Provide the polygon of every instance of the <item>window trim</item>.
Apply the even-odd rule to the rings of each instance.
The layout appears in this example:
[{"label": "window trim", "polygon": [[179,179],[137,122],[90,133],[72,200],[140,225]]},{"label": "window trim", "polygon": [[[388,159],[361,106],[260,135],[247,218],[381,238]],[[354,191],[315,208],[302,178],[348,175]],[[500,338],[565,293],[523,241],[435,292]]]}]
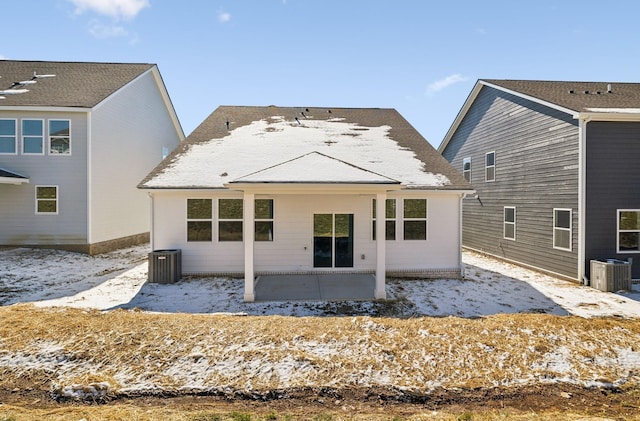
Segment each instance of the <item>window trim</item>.
[{"label": "window trim", "polygon": [[[496,178],[496,153],[495,151],[491,151],[486,153],[485,154],[485,182],[494,182]],[[487,160],[487,159],[489,155],[493,155],[493,165],[488,165]],[[489,179],[487,175],[488,175],[488,171],[489,169],[493,169],[493,178]]]},{"label": "window trim", "polygon": [[[429,201],[427,198],[415,197],[402,198],[402,237],[403,241],[426,241],[429,239],[428,232],[428,217],[429,213],[428,209]],[[405,223],[405,222],[409,221],[425,221],[425,235],[424,239],[406,239]],[[404,203],[408,200],[423,200],[425,203],[425,217],[416,218],[406,217],[405,212],[406,208]]]},{"label": "window trim", "polygon": [[[398,225],[398,215],[397,198],[387,198],[385,201],[385,241],[397,241]],[[377,214],[376,216],[376,198],[373,198],[371,204],[372,202],[372,224],[371,237],[372,241],[376,241],[376,233],[375,231]],[[390,200],[395,202],[395,217],[391,218],[387,218],[387,204]],[[387,236],[387,229],[386,231],[387,222],[394,222],[394,237],[390,239]]]},{"label": "window trim", "polygon": [[[20,126],[20,136],[22,148],[21,149],[21,153],[24,155],[42,156],[45,155],[45,119],[41,118],[22,118]],[[41,145],[41,153],[25,152],[25,137],[37,137],[30,135],[25,135],[24,124],[27,121],[39,121],[41,124],[41,142],[40,147]]]},{"label": "window trim", "polygon": [[[217,230],[216,241],[220,243],[243,243],[245,238],[244,233],[245,228],[244,217],[244,205],[245,207],[244,199],[235,197],[219,197],[216,202]],[[220,202],[224,200],[238,200],[242,202],[243,210],[242,215],[238,218],[220,218]],[[221,222],[241,222],[241,239],[237,240],[221,240],[220,237],[221,230],[220,225]],[[253,228],[255,231],[255,226]]]},{"label": "window trim", "polygon": [[[512,241],[516,241],[517,236],[516,231],[517,213],[516,206],[504,206],[503,209],[503,239],[512,240]],[[513,211],[513,222],[509,221],[506,220],[506,210],[508,209],[512,209]],[[506,234],[506,226],[508,225],[512,225],[513,227],[513,237],[507,237]]]},{"label": "window trim", "polygon": [[[47,126],[47,139],[48,155],[55,156],[72,156],[72,123],[70,119],[49,119]],[[52,153],[51,144],[52,139],[51,128],[51,122],[55,121],[64,121],[68,122],[69,126],[69,136],[68,134],[69,144],[68,153]],[[55,139],[67,137],[65,136],[55,136]]]},{"label": "window trim", "polygon": [[[573,210],[570,208],[553,208],[553,242],[552,244],[554,249],[566,251],[572,251],[572,244],[573,238],[572,234],[573,224]],[[569,231],[569,246],[568,248],[556,246],[556,231],[558,230],[565,231]],[[565,211],[569,212],[569,228],[559,227],[556,226],[556,211]]]},{"label": "window trim", "polygon": [[640,209],[617,209],[616,212],[616,252],[620,254],[640,254],[640,248],[637,250],[620,250],[620,233],[623,232],[638,232],[640,237],[640,228],[635,230],[623,230],[621,232],[620,226],[620,218],[621,212],[635,212],[640,213]]},{"label": "window trim", "polygon": [[[59,190],[59,185],[36,185],[34,193],[35,195],[35,215],[59,215],[59,203],[60,199]],[[38,188],[55,188],[56,195],[55,199],[43,199],[38,197]],[[51,201],[53,200],[55,201],[56,208],[56,212],[41,212],[38,210],[39,206],[38,206],[40,201]]]},{"label": "window trim", "polygon": [[[189,244],[208,243],[212,243],[215,236],[214,225],[214,207],[213,198],[209,197],[187,197],[185,201],[185,242]],[[189,218],[189,200],[211,200],[211,218]],[[211,222],[211,240],[189,240],[189,222]]]},{"label": "window trim", "polygon": [[[12,118],[0,118],[0,121],[13,121],[14,123],[14,132],[13,136],[14,144],[14,152],[0,152],[0,155],[17,155],[18,153],[18,126],[17,121],[19,120]],[[1,139],[2,138],[10,138],[10,136],[8,136],[0,134]]]},{"label": "window trim", "polygon": [[[274,242],[275,238],[275,202],[273,198],[256,198],[254,201],[254,242]],[[271,211],[272,215],[271,218],[257,218],[257,212],[255,212],[255,206],[259,200],[267,200],[271,201]],[[257,239],[256,230],[256,222],[271,222],[271,231],[272,237],[268,240],[261,240]]]},{"label": "window trim", "polygon": [[[462,172],[463,178],[469,182],[470,183],[471,182],[472,172],[472,158],[470,157],[464,157],[462,163]],[[468,169],[465,168],[468,163]],[[468,173],[468,178],[467,176]]]}]

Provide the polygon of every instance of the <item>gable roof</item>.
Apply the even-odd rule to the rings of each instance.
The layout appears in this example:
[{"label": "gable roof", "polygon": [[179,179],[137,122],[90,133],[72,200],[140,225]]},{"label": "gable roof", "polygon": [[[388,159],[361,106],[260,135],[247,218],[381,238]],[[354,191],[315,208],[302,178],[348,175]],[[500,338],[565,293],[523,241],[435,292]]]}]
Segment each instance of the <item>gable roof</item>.
[{"label": "gable roof", "polygon": [[459,125],[481,90],[486,87],[500,90],[559,110],[571,115],[577,119],[596,119],[606,121],[612,121],[624,119],[640,120],[640,83],[602,82],[555,81],[480,79],[476,83],[437,150],[442,153]]},{"label": "gable roof", "polygon": [[307,154],[306,160],[338,160],[330,165],[344,169],[343,164],[352,167],[351,174],[342,176],[341,183],[361,177],[371,183],[386,179],[398,181],[408,188],[454,190],[473,190],[463,177],[394,109],[331,108],[231,106],[220,106],[187,137],[184,142],[143,180],[138,187],[148,189],[171,189],[222,188],[234,181],[239,182],[252,173],[255,181],[261,176],[276,179],[280,182],[298,182],[323,177],[335,181],[341,178],[336,174],[331,175],[322,170],[314,170],[314,175],[302,174],[302,167],[296,166],[295,172],[286,177],[283,171],[275,174],[276,168],[289,161],[288,168],[293,169],[297,159]]},{"label": "gable roof", "polygon": [[16,184],[29,183],[29,178],[13,172],[0,168],[0,184]]},{"label": "gable roof", "polygon": [[0,91],[9,89],[16,82],[28,81],[32,80],[34,73],[40,75],[55,75],[55,77],[40,79],[34,79],[37,83],[17,86],[13,89],[25,89],[29,92],[17,94],[3,94],[4,99],[0,99],[0,107],[32,106],[37,107],[67,107],[92,108],[133,80],[156,66],[151,64],[67,62],[22,61],[0,60]]},{"label": "gable roof", "polygon": [[229,184],[238,183],[308,183],[319,184],[330,183],[369,184],[400,184],[397,181],[361,168],[318,152],[312,152],[276,165],[233,180]]}]

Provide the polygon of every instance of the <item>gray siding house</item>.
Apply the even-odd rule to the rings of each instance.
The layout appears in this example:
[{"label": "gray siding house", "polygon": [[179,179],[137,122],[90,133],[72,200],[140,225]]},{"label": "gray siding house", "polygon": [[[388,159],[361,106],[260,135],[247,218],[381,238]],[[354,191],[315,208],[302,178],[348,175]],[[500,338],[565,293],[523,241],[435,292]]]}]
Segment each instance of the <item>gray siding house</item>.
[{"label": "gray siding house", "polygon": [[473,184],[477,194],[463,200],[463,246],[527,266],[577,281],[588,278],[590,260],[614,258],[633,261],[632,277],[640,277],[640,169],[637,163],[640,152],[640,84],[628,83],[503,80],[478,80],[439,148],[439,152]]},{"label": "gray siding house", "polygon": [[95,253],[149,240],[150,219],[147,195],[136,188],[137,183],[185,138],[157,67],[153,64],[134,64],[20,61],[1,60],[0,65],[0,231],[0,245],[48,247]]}]

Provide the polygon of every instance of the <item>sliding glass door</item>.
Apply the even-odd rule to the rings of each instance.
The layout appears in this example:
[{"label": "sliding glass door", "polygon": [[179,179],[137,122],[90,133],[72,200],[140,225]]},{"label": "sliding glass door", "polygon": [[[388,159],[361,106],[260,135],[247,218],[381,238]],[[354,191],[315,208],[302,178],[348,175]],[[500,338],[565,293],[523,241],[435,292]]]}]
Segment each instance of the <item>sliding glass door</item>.
[{"label": "sliding glass door", "polygon": [[321,268],[336,268],[353,267],[353,214],[314,214],[314,267]]}]

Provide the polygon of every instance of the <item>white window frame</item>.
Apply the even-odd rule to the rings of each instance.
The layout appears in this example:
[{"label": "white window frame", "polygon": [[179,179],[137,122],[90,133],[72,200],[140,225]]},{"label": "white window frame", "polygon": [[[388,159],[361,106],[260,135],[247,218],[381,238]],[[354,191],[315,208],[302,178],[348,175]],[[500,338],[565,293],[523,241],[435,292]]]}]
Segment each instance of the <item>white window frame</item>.
[{"label": "white window frame", "polygon": [[[506,239],[515,241],[516,239],[516,224],[517,218],[516,207],[514,206],[504,206],[503,209],[503,239]],[[513,221],[511,222],[506,220],[506,210],[508,209],[512,209],[513,211]],[[508,225],[512,225],[513,227],[513,237],[507,237],[506,234],[506,226]]]},{"label": "white window frame", "polygon": [[[22,146],[21,151],[23,155],[37,155],[41,156],[45,154],[46,145],[45,138],[46,138],[45,133],[45,120],[40,118],[21,118],[20,130],[21,146]],[[24,130],[24,121],[40,121],[42,130],[41,133],[41,153],[25,152],[25,137],[36,137],[31,135],[25,135]]]},{"label": "white window frame", "polygon": [[[52,156],[72,156],[72,123],[70,119],[49,119],[47,123],[47,144],[48,154]],[[52,139],[51,128],[51,122],[55,121],[64,121],[68,122],[69,126],[69,133],[68,137],[69,141],[69,146],[68,153],[56,153],[52,152],[51,143]],[[55,136],[55,139],[62,138],[66,136]]]},{"label": "white window frame", "polygon": [[[254,200],[254,242],[273,242],[275,237],[275,200],[272,198],[257,198]],[[271,222],[271,231],[272,237],[268,240],[257,240],[256,230],[255,226],[257,222]],[[259,200],[267,200],[271,201],[271,210],[272,214],[271,218],[258,218],[257,213],[255,210],[255,206]]]},{"label": "white window frame", "polygon": [[[463,158],[463,164],[462,173],[464,178],[469,182],[471,182],[472,172],[472,158],[470,157],[465,157],[467,158]],[[468,165],[468,169],[466,169],[467,163]]]},{"label": "white window frame", "polygon": [[630,230],[620,230],[620,218],[621,212],[635,212],[640,213],[640,209],[617,209],[616,216],[616,249],[617,253],[622,254],[636,254],[640,253],[640,248],[637,250],[620,250],[620,232],[638,232],[640,237],[640,229]]},{"label": "white window frame", "polygon": [[[1,118],[0,121],[13,121],[14,123],[14,132],[13,136],[14,144],[14,152],[0,152],[0,155],[17,155],[18,153],[18,132],[17,121],[16,119],[6,118]],[[0,137],[5,138],[10,138],[10,136],[2,135],[0,135]]]},{"label": "white window frame", "polygon": [[[191,244],[195,244],[202,243],[207,244],[212,243],[215,237],[214,209],[214,199],[210,197],[188,197],[185,201],[185,242]],[[189,240],[189,222],[211,222],[211,240]],[[211,218],[189,218],[189,200],[207,200],[211,201]]]},{"label": "white window frame", "polygon": [[[427,241],[429,237],[428,236],[428,218],[429,212],[428,208],[429,204],[429,200],[427,198],[415,197],[411,197],[402,199],[402,235],[403,241]],[[425,221],[425,239],[405,239],[405,221]],[[408,200],[423,200],[425,203],[425,216],[417,218],[407,217],[405,215],[406,212],[405,203]],[[396,207],[396,217],[398,210],[396,205]],[[396,230],[397,233],[397,227]]]},{"label": "white window frame", "polygon": [[[490,151],[485,154],[485,181],[488,182],[494,182],[496,178],[496,152],[494,151]],[[487,160],[489,155],[493,155],[493,165],[489,165],[487,164]],[[493,170],[493,176],[490,180],[488,177],[488,172],[489,168]]]},{"label": "white window frame", "polygon": [[[35,201],[35,215],[59,215],[59,202],[60,204],[59,185],[36,185],[34,193]],[[55,188],[56,194],[55,198],[56,210],[55,212],[42,212],[38,211],[38,205],[40,201],[50,201],[54,199],[43,199],[38,197],[38,188]]]},{"label": "white window frame", "polygon": [[[385,241],[393,241],[397,240],[398,230],[398,212],[397,199],[393,198],[387,198],[385,201]],[[376,241],[376,236],[374,236],[374,232],[376,224],[377,215],[373,216],[376,211],[376,200],[375,197],[372,201],[372,226],[371,237],[372,241]],[[395,216],[392,218],[387,217],[387,204],[392,201],[395,202]],[[387,229],[386,231],[387,222],[394,222],[394,236],[391,240],[387,238]]]},{"label": "white window frame", "polygon": [[[572,228],[573,220],[572,222],[573,214],[572,209],[568,208],[553,208],[553,248],[555,249],[567,251],[572,251]],[[564,211],[569,212],[569,228],[559,227],[556,226],[556,211]],[[557,230],[563,231],[567,231],[569,234],[569,247],[567,248],[556,246],[556,234]]]},{"label": "white window frame", "polygon": [[[221,201],[228,200],[239,200],[242,204],[244,212],[244,208],[245,204],[243,198],[231,197],[221,197],[216,200],[217,231],[216,242],[223,243],[233,243],[244,242],[244,231],[246,227],[244,221],[244,214],[238,218],[220,218],[220,205]],[[220,224],[222,222],[241,222],[241,239],[237,240],[221,240],[220,237],[221,233]],[[250,227],[255,230],[255,226]]]}]

